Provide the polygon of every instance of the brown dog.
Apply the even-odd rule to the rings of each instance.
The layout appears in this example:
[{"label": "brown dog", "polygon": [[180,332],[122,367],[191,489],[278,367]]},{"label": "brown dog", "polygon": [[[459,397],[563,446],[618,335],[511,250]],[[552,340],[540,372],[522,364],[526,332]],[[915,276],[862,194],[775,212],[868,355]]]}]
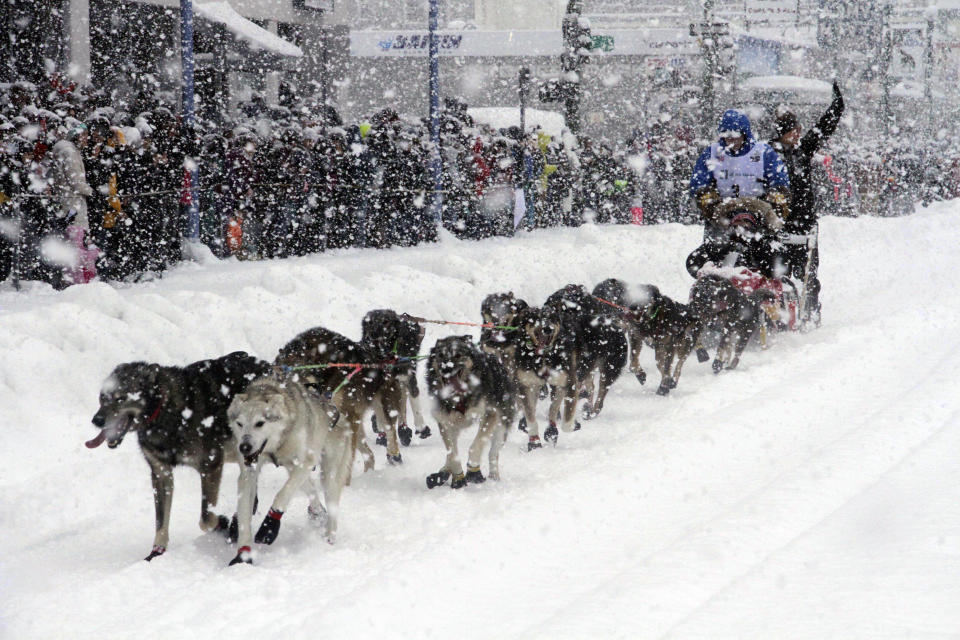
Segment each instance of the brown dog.
[{"label": "brown dog", "polygon": [[[316,327],[301,333],[281,348],[274,364],[289,369],[299,375],[300,381],[326,395],[341,413],[341,420],[349,424],[353,434],[353,451],[359,450],[364,460],[364,471],[371,470],[374,465],[374,454],[365,440],[362,420],[367,411],[372,410],[376,413],[381,424],[389,423],[384,415],[382,398],[384,394],[396,394],[394,383],[387,380],[376,356],[369,348],[340,334],[322,327]],[[354,363],[370,365],[362,368],[328,366]]]}]

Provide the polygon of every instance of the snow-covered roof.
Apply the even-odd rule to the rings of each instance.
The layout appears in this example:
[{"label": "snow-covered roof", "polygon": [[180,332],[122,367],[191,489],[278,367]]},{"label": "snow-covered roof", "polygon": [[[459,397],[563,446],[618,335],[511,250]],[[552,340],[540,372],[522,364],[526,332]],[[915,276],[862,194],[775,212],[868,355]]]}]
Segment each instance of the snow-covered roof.
[{"label": "snow-covered roof", "polygon": [[828,96],[832,94],[832,85],[825,81],[797,76],[787,75],[773,75],[771,76],[754,76],[743,81],[741,86],[746,89],[774,91],[790,91],[802,93],[824,94]]},{"label": "snow-covered roof", "polygon": [[[472,107],[467,110],[468,114],[477,122],[489,125],[495,129],[507,128],[520,125],[520,109],[515,107]],[[556,112],[528,108],[525,112],[525,124],[528,129],[539,125],[543,131],[552,136],[559,138],[566,127],[564,116]]]},{"label": "snow-covered roof", "polygon": [[748,31],[739,25],[731,23],[730,28],[731,35],[750,37],[762,40],[777,42],[790,46],[809,48],[817,47],[816,31],[812,30],[793,27],[761,26],[752,26]]},{"label": "snow-covered roof", "polygon": [[226,0],[220,0],[211,2],[197,3],[193,5],[195,12],[206,20],[222,24],[237,37],[247,42],[254,48],[260,48],[279,55],[291,57],[303,57],[303,51],[296,45],[259,26],[241,15]]}]

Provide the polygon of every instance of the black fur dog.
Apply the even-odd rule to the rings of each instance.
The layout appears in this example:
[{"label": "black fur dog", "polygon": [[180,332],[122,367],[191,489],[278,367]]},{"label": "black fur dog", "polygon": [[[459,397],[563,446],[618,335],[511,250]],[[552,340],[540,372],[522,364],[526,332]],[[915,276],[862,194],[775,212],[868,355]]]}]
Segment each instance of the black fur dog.
[{"label": "black fur dog", "polygon": [[[447,452],[446,461],[439,471],[428,476],[426,480],[429,489],[443,484],[452,477],[451,488],[460,488],[469,483],[482,483],[485,479],[480,468],[480,459],[485,447],[489,441],[489,478],[499,480],[499,453],[516,410],[515,387],[505,368],[496,357],[480,350],[472,341],[471,336],[452,336],[437,341],[430,353],[427,365],[427,383],[429,391],[435,402],[433,414],[437,421]],[[461,431],[478,421],[478,432],[469,449],[466,474],[464,473],[458,454],[458,440]]]},{"label": "black fur dog", "polygon": [[575,416],[578,386],[577,367],[579,344],[577,317],[570,313],[562,313],[552,306],[528,307],[519,313],[514,321],[520,333],[515,357],[518,398],[522,404],[528,437],[528,451],[542,447],[536,415],[536,406],[540,396],[540,390],[546,383],[551,389],[551,403],[548,416],[550,424],[543,434],[545,439],[555,444],[559,434],[557,426],[562,408],[563,414],[562,427],[564,431],[576,431]]},{"label": "black fur dog", "polygon": [[396,439],[404,446],[411,444],[413,432],[407,425],[406,416],[408,404],[412,406],[416,431],[420,438],[430,437],[430,429],[425,423],[419,403],[419,389],[416,377],[416,358],[419,354],[425,332],[422,326],[405,314],[401,315],[392,310],[383,309],[368,312],[363,318],[361,343],[378,361],[392,364],[384,370],[385,384],[394,394],[385,400],[390,409],[386,411],[388,423],[384,429],[376,422],[373,429],[378,432],[377,444],[387,446],[388,456],[394,464],[402,461]]},{"label": "black fur dog", "polygon": [[767,316],[764,306],[777,304],[776,294],[767,289],[758,289],[750,294],[745,294],[727,279],[716,275],[707,275],[699,277],[690,290],[690,309],[700,319],[705,329],[716,331],[720,336],[720,342],[712,368],[718,374],[723,368],[732,369],[737,367],[743,351],[750,340],[767,320]]},{"label": "black fur dog", "polygon": [[630,325],[632,368],[641,384],[645,382],[646,376],[638,360],[642,344],[647,343],[654,348],[657,367],[661,375],[661,381],[657,391],[658,395],[666,395],[677,385],[684,362],[698,342],[701,329],[700,319],[685,305],[677,302],[662,294],[656,286],[644,285],[639,288],[639,294],[625,306],[631,311],[625,315]]},{"label": "black fur dog", "polygon": [[517,297],[511,292],[490,294],[484,299],[481,305],[481,314],[484,325],[495,325],[481,327],[480,346],[485,352],[497,356],[507,369],[511,376],[515,374],[515,352],[520,334],[516,329],[512,329],[514,320],[519,313],[529,306],[525,301]]},{"label": "black fur dog", "polygon": [[[626,363],[628,348],[627,338],[621,321],[615,314],[611,313],[614,309],[600,300],[580,285],[568,285],[549,296],[545,304],[573,317],[577,325],[577,347],[576,351],[577,395],[587,398],[587,403],[583,415],[584,419],[591,419],[599,415],[610,387],[619,378]],[[595,378],[599,378],[599,384],[595,384]]]},{"label": "black fur dog", "polygon": [[295,371],[303,383],[328,396],[341,413],[341,420],[347,422],[352,429],[355,451],[359,450],[364,461],[364,471],[374,468],[374,454],[365,440],[362,419],[369,410],[373,410],[382,424],[387,424],[381,400],[385,385],[384,369],[374,366],[358,368],[331,365],[347,365],[352,364],[377,365],[381,362],[368,347],[326,328],[315,327],[298,335],[280,349],[274,364]]},{"label": "black fur dog", "polygon": [[203,531],[228,530],[229,520],[210,511],[217,503],[224,462],[238,462],[226,413],[234,395],[243,392],[251,380],[270,372],[270,364],[241,352],[235,352],[220,358],[199,361],[182,368],[143,362],[124,363],[116,367],[103,384],[99,397],[100,406],[91,422],[101,430],[98,435],[86,443],[89,448],[98,447],[105,441],[110,448],[117,447],[129,431],[135,431],[143,454],[150,466],[156,517],[156,531],[153,547],[146,560],[164,554],[169,540],[169,522],[173,491],[173,468],[181,465],[190,466],[200,472],[202,489],[200,526]]}]

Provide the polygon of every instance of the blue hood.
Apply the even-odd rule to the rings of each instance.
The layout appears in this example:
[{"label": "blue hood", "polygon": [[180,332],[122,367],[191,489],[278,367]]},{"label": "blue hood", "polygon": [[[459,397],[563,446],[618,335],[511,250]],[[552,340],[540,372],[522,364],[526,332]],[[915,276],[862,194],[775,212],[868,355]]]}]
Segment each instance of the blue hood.
[{"label": "blue hood", "polygon": [[[751,147],[754,141],[748,116],[744,113],[736,109],[729,109],[723,113],[718,126],[718,134],[728,131],[739,131],[746,141],[745,147]],[[721,144],[724,144],[722,137]]]}]

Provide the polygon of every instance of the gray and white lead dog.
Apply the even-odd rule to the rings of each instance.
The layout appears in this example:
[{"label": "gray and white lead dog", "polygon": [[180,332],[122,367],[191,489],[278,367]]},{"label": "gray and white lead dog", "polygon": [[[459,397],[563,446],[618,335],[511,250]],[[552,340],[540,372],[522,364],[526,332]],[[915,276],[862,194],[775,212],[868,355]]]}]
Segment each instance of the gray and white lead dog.
[{"label": "gray and white lead dog", "polygon": [[[346,421],[340,425],[338,410],[316,392],[308,388],[294,376],[279,378],[271,375],[253,380],[244,393],[235,396],[227,412],[229,421],[241,460],[241,471],[238,482],[238,506],[237,555],[230,564],[251,563],[251,521],[261,461],[266,460],[286,469],[289,474],[288,480],[276,495],[269,511],[253,540],[271,545],[279,531],[281,518],[294,494],[301,488],[311,497],[308,512],[315,519],[325,518],[325,539],[332,544],[336,534],[340,495],[348,479],[353,457],[353,433]],[[321,481],[325,506],[321,503],[317,481],[311,472],[319,464],[321,468]]]}]

